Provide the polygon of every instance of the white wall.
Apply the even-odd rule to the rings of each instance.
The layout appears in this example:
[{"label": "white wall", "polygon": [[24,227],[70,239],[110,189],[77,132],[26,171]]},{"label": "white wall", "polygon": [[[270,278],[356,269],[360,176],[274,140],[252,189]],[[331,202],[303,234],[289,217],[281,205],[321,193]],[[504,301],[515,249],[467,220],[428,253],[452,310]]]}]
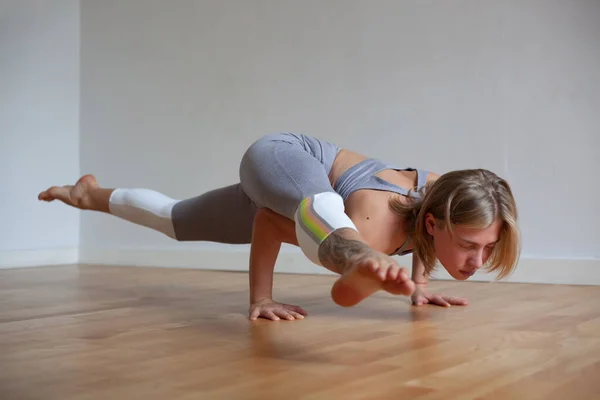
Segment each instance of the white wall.
[{"label": "white wall", "polygon": [[56,204],[38,203],[37,193],[50,185],[72,182],[79,172],[79,2],[72,0],[49,1],[35,0],[1,0],[0,5],[0,239],[0,266],[12,266],[76,262],[79,239],[79,213]]},{"label": "white wall", "polygon": [[[149,187],[181,199],[237,180],[238,161],[247,145],[266,132],[295,131],[314,135],[386,160],[443,172],[457,168],[482,167],[491,169],[510,179],[519,202],[524,243],[523,258],[600,258],[600,214],[597,207],[600,133],[600,2],[546,0],[493,2],[299,1],[121,1],[82,1],[81,172],[94,172],[105,186]],[[102,215],[83,213],[80,244],[87,249],[116,247],[190,250],[214,245],[175,243],[157,233]]]}]

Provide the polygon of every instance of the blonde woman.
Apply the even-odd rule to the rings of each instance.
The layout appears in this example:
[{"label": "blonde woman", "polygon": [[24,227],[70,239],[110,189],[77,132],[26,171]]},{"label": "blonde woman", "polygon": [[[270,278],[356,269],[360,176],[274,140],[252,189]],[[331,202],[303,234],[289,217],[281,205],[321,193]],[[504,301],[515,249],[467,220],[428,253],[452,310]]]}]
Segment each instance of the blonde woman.
[{"label": "blonde woman", "polygon": [[[414,305],[429,303],[444,306],[468,304],[466,299],[431,293],[427,287],[428,278],[438,261],[454,279],[466,280],[482,267],[498,273],[499,279],[510,274],[518,262],[520,247],[516,205],[509,184],[492,172],[481,169],[451,171],[440,176],[425,170],[391,165],[310,136],[290,133],[279,133],[261,137],[247,149],[240,163],[240,181],[185,200],[176,200],[150,189],[138,188],[101,188],[93,175],[83,175],[74,186],[54,186],[40,193],[38,199],[45,201],[59,200],[78,209],[104,212],[160,232],[178,241],[208,241],[232,244],[250,244],[250,299],[249,318],[285,319],[290,320],[302,318],[307,314],[301,307],[277,302],[272,298],[273,269],[282,243],[297,245],[309,260],[340,275],[331,289],[332,300],[341,306],[352,306],[379,290],[411,297]],[[393,256],[413,253],[412,272],[400,266]]]}]

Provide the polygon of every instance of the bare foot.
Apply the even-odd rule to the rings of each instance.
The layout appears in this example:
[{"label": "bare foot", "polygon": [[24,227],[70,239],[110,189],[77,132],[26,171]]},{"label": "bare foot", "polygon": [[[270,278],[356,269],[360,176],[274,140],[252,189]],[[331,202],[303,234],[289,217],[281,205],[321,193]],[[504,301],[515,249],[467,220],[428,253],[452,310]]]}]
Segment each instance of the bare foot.
[{"label": "bare foot", "polygon": [[377,291],[384,290],[392,294],[399,295],[410,295],[414,292],[415,286],[406,269],[398,266],[392,258],[384,254],[374,253],[364,257],[356,262],[352,265],[346,268],[342,275],[334,284],[331,291],[331,296],[335,303],[341,306],[346,307],[354,306]]},{"label": "bare foot", "polygon": [[92,200],[90,194],[91,190],[99,188],[96,178],[92,175],[84,175],[77,181],[75,185],[57,186],[53,186],[39,194],[38,199],[42,201],[51,202],[55,200],[59,200],[71,206],[81,209],[93,209]]}]

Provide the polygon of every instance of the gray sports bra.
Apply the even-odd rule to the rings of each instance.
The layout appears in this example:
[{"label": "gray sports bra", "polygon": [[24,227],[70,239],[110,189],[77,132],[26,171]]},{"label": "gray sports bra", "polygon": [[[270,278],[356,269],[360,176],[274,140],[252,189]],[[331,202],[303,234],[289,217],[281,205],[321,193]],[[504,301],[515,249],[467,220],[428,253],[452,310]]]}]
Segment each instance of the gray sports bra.
[{"label": "gray sports bra", "polygon": [[[416,192],[424,186],[427,180],[428,171],[409,167],[401,167],[394,165],[385,163],[380,160],[372,158],[367,158],[351,167],[342,174],[335,184],[334,189],[345,201],[354,191],[365,189],[388,191],[400,194],[406,196],[419,196]],[[416,191],[410,192],[406,189],[391,183],[375,175],[384,170],[389,169],[399,171],[403,170],[410,171],[417,171],[417,186]],[[392,255],[404,255],[412,252],[412,250],[405,250],[410,241],[411,236],[409,232],[405,241],[400,248],[395,251]]]}]

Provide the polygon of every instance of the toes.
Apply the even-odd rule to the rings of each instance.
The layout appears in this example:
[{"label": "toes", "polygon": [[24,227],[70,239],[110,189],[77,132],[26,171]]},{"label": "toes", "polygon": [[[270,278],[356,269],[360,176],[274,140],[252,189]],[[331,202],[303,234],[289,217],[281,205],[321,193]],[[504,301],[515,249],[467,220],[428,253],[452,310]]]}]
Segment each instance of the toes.
[{"label": "toes", "polygon": [[396,285],[398,285],[400,293],[407,296],[413,294],[414,292],[415,286],[413,281],[409,279],[403,281],[399,280],[395,281]]},{"label": "toes", "polygon": [[45,192],[45,198],[48,200],[53,200],[59,198],[61,190],[62,189],[56,186],[54,186],[50,188]]},{"label": "toes", "polygon": [[390,267],[387,272],[387,279],[390,280],[394,281],[398,279],[400,271],[399,268],[395,267]]},{"label": "toes", "polygon": [[51,198],[51,191],[53,188],[53,187],[39,193],[38,198],[40,200],[50,200]]},{"label": "toes", "polygon": [[368,270],[373,273],[378,273],[380,267],[377,263],[372,260],[368,260],[366,263],[367,267]]},{"label": "toes", "polygon": [[388,267],[381,267],[377,274],[384,280],[391,281],[395,281],[402,284],[410,280],[409,274],[405,268],[394,266],[390,266]]},{"label": "toes", "polygon": [[377,271],[377,275],[380,279],[381,281],[385,281],[389,270],[393,268],[388,267],[384,267],[380,266]]},{"label": "toes", "polygon": [[405,282],[410,280],[410,277],[408,271],[404,268],[400,268],[398,272],[397,279],[400,282]]}]

